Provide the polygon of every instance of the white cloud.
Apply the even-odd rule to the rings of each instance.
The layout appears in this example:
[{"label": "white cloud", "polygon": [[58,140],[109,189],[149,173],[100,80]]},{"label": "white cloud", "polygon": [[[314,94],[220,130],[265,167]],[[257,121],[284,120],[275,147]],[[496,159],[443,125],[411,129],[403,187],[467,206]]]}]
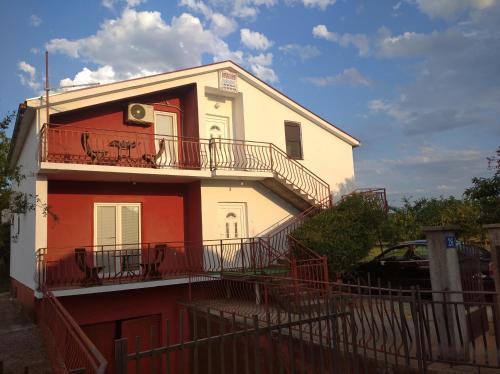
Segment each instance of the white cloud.
[{"label": "white cloud", "polygon": [[498,61],[500,61],[500,26],[500,4],[481,10],[471,10],[466,20],[441,31],[426,33],[407,32],[394,36],[386,29],[381,30],[375,53],[380,58],[401,58],[412,57],[411,64],[412,79],[407,83],[399,87],[400,95],[391,99],[373,101],[369,103],[370,113],[385,115],[406,134],[414,135],[436,133],[460,128],[464,131],[487,131],[498,136],[500,128],[500,76],[498,72]]},{"label": "white cloud", "polygon": [[70,90],[74,88],[70,86],[77,86],[96,83],[103,84],[112,82],[116,80],[116,75],[112,67],[108,65],[96,69],[94,72],[86,67],[81,71],[75,75],[74,79],[66,78],[60,81],[60,85],[61,89]]},{"label": "white cloud", "polygon": [[246,60],[251,64],[256,64],[264,66],[268,66],[272,64],[273,59],[273,55],[274,54],[270,53],[265,54],[261,53],[261,54],[254,56],[252,55],[248,56]]},{"label": "white cloud", "polygon": [[420,11],[433,18],[438,18],[451,19],[457,16],[467,10],[482,10],[490,7],[498,3],[498,0],[415,0],[416,3]]},{"label": "white cloud", "polygon": [[303,2],[304,6],[312,8],[318,8],[322,10],[324,10],[329,6],[336,4],[336,0],[303,0]]},{"label": "white cloud", "polygon": [[33,14],[33,15],[30,16],[29,22],[31,26],[38,27],[42,23],[42,19],[38,16]]},{"label": "white cloud", "polygon": [[271,83],[275,83],[279,82],[278,76],[276,74],[272,68],[265,66],[257,64],[252,64],[250,67],[252,72],[259,78],[267,82]]},{"label": "white cloud", "polygon": [[258,32],[252,31],[246,28],[240,30],[240,36],[242,44],[246,46],[247,48],[257,50],[266,50],[270,48],[274,43],[268,39],[264,34]]},{"label": "white cloud", "polygon": [[18,69],[22,72],[18,75],[22,84],[30,88],[34,91],[38,91],[41,87],[40,83],[36,79],[36,68],[28,63],[24,61],[19,61],[17,65]]},{"label": "white cloud", "polygon": [[370,49],[369,40],[367,36],[363,34],[349,34],[351,33],[339,34],[334,32],[330,32],[325,25],[320,24],[314,27],[312,31],[313,36],[317,38],[324,39],[338,44],[343,47],[347,47],[352,45],[358,49],[359,55],[364,56],[368,54]]},{"label": "white cloud", "polygon": [[302,45],[293,43],[291,44],[287,44],[279,47],[279,50],[285,54],[294,55],[298,56],[302,61],[316,57],[317,57],[321,54],[320,50],[316,47],[312,45]]},{"label": "white cloud", "polygon": [[487,174],[486,167],[486,158],[492,151],[473,148],[456,149],[443,147],[442,145],[432,145],[418,146],[414,144],[405,144],[407,151],[397,159],[379,158],[370,157],[369,159],[355,161],[357,181],[359,187],[365,187],[384,186],[388,188],[388,195],[391,204],[400,204],[402,197],[438,196],[444,194],[460,197],[464,190],[464,186],[470,185],[471,177]]},{"label": "white cloud", "polygon": [[101,3],[101,5],[109,9],[113,9],[114,7],[114,0],[102,0]]},{"label": "white cloud", "polygon": [[[173,17],[170,24],[163,20],[160,12],[152,11],[139,11],[126,7],[118,18],[105,21],[96,33],[87,37],[73,40],[63,39],[52,39],[47,45],[47,49],[53,53],[61,53],[74,58],[81,58],[100,67],[111,66],[116,80],[125,79],[155,72],[161,72],[181,68],[200,65],[204,54],[212,55],[215,60],[231,58],[239,62],[243,55],[241,51],[231,51],[226,43],[212,31],[204,28],[200,20],[190,14],[184,13],[177,17]],[[93,70],[97,77],[104,77]]]},{"label": "white cloud", "polygon": [[365,77],[355,68],[351,67],[346,69],[342,72],[338,74],[333,76],[317,77],[308,77],[303,79],[319,87],[331,85],[346,84],[352,86],[363,86],[368,87],[373,85],[372,81]]},{"label": "white cloud", "polygon": [[395,36],[391,36],[387,29],[382,28],[379,33],[381,36],[377,43],[377,55],[380,57],[386,57],[390,58],[399,57],[410,57],[438,53],[451,53],[462,46],[464,37],[458,30],[450,30],[443,32],[439,32],[435,31],[431,33],[427,34],[411,32],[406,32],[400,35]]},{"label": "white cloud", "polygon": [[248,19],[253,20],[258,16],[260,7],[264,6],[269,8],[277,4],[277,0],[206,0],[207,4],[218,11],[218,12],[227,16]]},{"label": "white cloud", "polygon": [[181,0],[180,5],[185,6],[196,12],[201,13],[206,19],[210,21],[210,28],[218,35],[222,36],[226,36],[235,31],[237,27],[237,23],[234,19],[227,17],[221,13],[215,12],[208,6],[202,1],[192,0]]}]

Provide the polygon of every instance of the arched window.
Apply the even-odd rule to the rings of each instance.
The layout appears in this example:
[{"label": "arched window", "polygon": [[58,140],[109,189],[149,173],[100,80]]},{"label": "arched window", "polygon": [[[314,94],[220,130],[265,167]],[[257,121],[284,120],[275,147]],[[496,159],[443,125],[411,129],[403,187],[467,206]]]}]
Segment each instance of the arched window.
[{"label": "arched window", "polygon": [[220,127],[216,125],[212,125],[209,130],[210,136],[210,138],[214,138],[219,139],[222,137],[222,131]]},{"label": "arched window", "polygon": [[234,212],[230,212],[226,214],[225,222],[225,226],[226,238],[229,239],[234,238],[238,238],[239,236],[239,232],[237,216]]}]

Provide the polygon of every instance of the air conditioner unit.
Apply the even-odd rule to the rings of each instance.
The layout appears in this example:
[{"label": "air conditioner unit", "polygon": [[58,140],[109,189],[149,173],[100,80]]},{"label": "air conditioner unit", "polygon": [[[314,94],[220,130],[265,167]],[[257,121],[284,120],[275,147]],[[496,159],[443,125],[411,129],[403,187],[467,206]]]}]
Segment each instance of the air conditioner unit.
[{"label": "air conditioner unit", "polygon": [[128,105],[127,118],[127,122],[132,123],[144,125],[150,125],[154,123],[154,111],[153,106],[139,103],[132,103]]}]

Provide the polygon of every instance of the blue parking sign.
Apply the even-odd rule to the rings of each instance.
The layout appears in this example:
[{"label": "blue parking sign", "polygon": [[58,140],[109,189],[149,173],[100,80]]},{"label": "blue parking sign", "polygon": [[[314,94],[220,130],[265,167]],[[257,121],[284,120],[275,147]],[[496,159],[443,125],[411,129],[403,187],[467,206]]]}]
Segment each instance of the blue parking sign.
[{"label": "blue parking sign", "polygon": [[456,246],[456,241],[455,236],[447,236],[446,239],[446,248],[455,248]]}]

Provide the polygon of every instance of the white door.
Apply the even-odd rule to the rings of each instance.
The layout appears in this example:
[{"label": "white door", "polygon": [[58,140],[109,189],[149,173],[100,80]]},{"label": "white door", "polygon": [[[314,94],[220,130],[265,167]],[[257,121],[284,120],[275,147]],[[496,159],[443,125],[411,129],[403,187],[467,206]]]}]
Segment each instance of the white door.
[{"label": "white door", "polygon": [[248,267],[249,260],[252,256],[251,249],[248,243],[242,239],[248,237],[247,228],[246,207],[246,203],[236,202],[219,203],[218,210],[218,222],[220,239],[224,239],[222,255],[222,259],[224,269],[241,269],[245,263]]},{"label": "white door", "polygon": [[230,139],[230,122],[229,117],[225,116],[221,116],[209,114],[207,114],[205,119],[206,125],[206,131],[208,139]]},{"label": "white door", "polygon": [[246,209],[246,203],[232,203],[219,203],[218,212],[218,222],[220,237],[222,239],[236,239],[247,238]]},{"label": "white door", "polygon": [[177,117],[176,113],[166,112],[155,112],[155,142],[156,152],[160,157],[156,160],[157,165],[166,167],[171,166],[178,166],[178,150],[177,127]]},{"label": "white door", "polygon": [[134,203],[119,204],[113,203],[96,203],[94,209],[94,230],[95,258],[96,266],[103,267],[102,274],[106,276],[128,275],[139,270],[140,256],[140,238],[141,234],[140,225],[140,204]]}]

